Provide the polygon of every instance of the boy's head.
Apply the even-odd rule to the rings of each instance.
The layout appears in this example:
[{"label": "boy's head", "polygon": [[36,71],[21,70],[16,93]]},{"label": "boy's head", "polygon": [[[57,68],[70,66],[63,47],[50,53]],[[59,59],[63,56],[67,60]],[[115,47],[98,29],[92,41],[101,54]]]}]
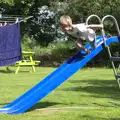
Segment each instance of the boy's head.
[{"label": "boy's head", "polygon": [[70,16],[66,15],[64,15],[60,17],[60,23],[63,30],[68,31],[66,30],[71,30],[72,28],[72,18],[71,20]]}]

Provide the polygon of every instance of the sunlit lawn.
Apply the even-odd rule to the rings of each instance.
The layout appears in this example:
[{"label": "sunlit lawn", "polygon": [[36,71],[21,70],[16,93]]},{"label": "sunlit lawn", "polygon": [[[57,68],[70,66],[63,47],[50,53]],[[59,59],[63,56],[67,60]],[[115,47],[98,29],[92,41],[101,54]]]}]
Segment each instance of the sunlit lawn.
[{"label": "sunlit lawn", "polygon": [[[115,80],[112,69],[100,68],[86,68],[88,69],[83,69],[79,71],[75,74],[59,87],[43,99],[40,101],[28,111],[23,114],[17,115],[0,114],[0,120],[119,120],[120,118],[120,105],[111,103],[112,102],[119,102],[120,100],[120,92],[118,88],[117,83]],[[31,68],[21,68],[19,73],[18,74],[10,73],[6,73],[4,67],[0,68],[0,107],[1,107],[9,103],[14,100],[28,90],[37,83],[50,73],[57,68],[49,68],[37,67],[35,73],[32,73],[28,71]],[[13,71],[16,69],[12,67],[11,70]]]}]

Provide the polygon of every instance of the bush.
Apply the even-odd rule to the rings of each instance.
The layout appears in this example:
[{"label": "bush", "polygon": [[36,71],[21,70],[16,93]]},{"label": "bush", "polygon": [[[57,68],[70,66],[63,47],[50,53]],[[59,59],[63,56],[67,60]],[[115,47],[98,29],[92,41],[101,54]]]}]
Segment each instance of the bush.
[{"label": "bush", "polygon": [[49,55],[47,54],[52,55],[58,57],[62,57],[71,53],[69,53],[70,51],[70,50],[74,49],[74,44],[72,42],[64,41],[58,41],[50,43],[48,46],[45,47],[43,46],[38,45],[40,46],[36,46],[32,49],[36,52],[36,55],[46,55],[44,54]]},{"label": "bush", "polygon": [[33,48],[37,45],[36,40],[32,37],[31,37],[26,34],[26,35],[23,36],[22,41],[22,50],[25,51],[33,51]]}]

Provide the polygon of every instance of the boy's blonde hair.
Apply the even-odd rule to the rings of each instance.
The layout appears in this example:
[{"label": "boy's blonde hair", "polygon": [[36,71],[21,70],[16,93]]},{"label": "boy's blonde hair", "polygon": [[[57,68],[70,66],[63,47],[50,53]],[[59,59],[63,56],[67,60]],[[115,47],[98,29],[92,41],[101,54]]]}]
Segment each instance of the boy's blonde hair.
[{"label": "boy's blonde hair", "polygon": [[68,25],[72,25],[72,18],[71,20],[70,16],[66,15],[64,15],[60,17],[60,23],[63,24]]}]

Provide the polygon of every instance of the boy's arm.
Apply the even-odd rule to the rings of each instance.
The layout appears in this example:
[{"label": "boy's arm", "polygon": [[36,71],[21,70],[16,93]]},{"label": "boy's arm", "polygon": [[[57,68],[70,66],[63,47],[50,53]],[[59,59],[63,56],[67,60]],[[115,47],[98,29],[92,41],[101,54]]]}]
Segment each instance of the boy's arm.
[{"label": "boy's arm", "polygon": [[89,28],[103,28],[103,24],[97,25],[98,24],[94,24],[90,25],[86,25],[88,29]]}]

